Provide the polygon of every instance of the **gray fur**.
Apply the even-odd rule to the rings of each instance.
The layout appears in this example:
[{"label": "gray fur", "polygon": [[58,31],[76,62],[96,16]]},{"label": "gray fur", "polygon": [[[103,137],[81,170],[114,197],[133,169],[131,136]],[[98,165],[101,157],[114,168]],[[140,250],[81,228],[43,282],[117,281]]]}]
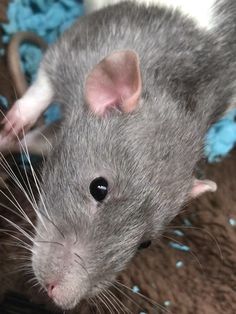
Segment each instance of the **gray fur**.
[{"label": "gray fur", "polygon": [[[235,75],[235,62],[226,43],[236,44],[230,40],[235,33],[235,29],[229,40],[226,35],[229,26],[225,22],[223,31],[221,18],[221,32],[216,28],[214,32],[208,33],[198,29],[193,22],[176,11],[151,7],[147,8],[126,2],[106,8],[87,17],[83,17],[54,45],[48,51],[41,66],[46,72],[54,87],[55,98],[64,104],[65,117],[56,147],[45,165],[43,177],[43,188],[44,202],[54,223],[64,235],[66,239],[62,237],[54,226],[45,218],[47,232],[38,220],[37,228],[46,240],[61,242],[66,246],[41,244],[34,247],[33,266],[36,275],[43,286],[48,281],[58,279],[64,290],[64,300],[57,303],[64,308],[71,307],[82,298],[97,292],[99,287],[114,279],[114,275],[123,268],[135,253],[140,243],[158,236],[164,227],[179,211],[189,197],[193,182],[193,174],[196,163],[201,159],[205,134],[210,125],[223,114],[228,107],[234,95]],[[106,118],[97,117],[90,112],[84,100],[84,83],[87,75],[96,64],[112,52],[120,49],[130,49],[136,51],[140,58],[143,87],[142,96],[137,109],[128,115],[113,110]],[[103,176],[108,179],[111,190],[103,204],[97,206],[89,192],[89,183],[98,176]],[[218,1],[228,15],[226,2],[235,7],[234,1]],[[80,255],[82,266],[74,262],[75,258],[71,251]],[[42,239],[38,234],[36,240]]]}]

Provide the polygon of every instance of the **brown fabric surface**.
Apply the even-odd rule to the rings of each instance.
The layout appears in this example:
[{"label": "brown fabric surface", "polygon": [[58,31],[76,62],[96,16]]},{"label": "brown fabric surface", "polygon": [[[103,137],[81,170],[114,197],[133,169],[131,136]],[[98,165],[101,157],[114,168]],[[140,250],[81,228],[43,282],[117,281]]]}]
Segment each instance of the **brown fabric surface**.
[{"label": "brown fabric surface", "polygon": [[1,0],[0,3],[0,22],[6,22],[7,20],[6,12],[6,8],[8,4],[8,0]]}]

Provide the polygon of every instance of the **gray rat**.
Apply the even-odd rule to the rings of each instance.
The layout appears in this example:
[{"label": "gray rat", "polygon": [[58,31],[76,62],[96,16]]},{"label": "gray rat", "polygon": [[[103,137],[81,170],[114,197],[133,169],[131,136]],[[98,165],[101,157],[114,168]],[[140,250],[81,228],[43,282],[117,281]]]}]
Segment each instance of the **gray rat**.
[{"label": "gray rat", "polygon": [[215,182],[196,180],[193,175],[196,164],[202,158],[205,134],[212,123],[222,116],[233,101],[235,88],[235,21],[232,17],[229,24],[227,18],[236,15],[236,3],[232,0],[218,0],[215,7],[212,26],[207,29],[197,25],[195,21],[176,10],[170,8],[139,5],[127,2],[108,7],[82,18],[53,45],[48,49],[42,62],[35,82],[9,112],[5,120],[0,144],[10,140],[23,129],[29,129],[52,100],[59,101],[64,108],[64,118],[52,151],[45,164],[42,176],[42,186],[32,254],[32,266],[36,277],[55,303],[63,309],[72,309],[81,299],[92,297],[110,285],[119,271],[123,269],[135,254],[139,247],[144,247],[159,236],[164,226],[175,217],[186,202],[206,191],[216,191]]}]

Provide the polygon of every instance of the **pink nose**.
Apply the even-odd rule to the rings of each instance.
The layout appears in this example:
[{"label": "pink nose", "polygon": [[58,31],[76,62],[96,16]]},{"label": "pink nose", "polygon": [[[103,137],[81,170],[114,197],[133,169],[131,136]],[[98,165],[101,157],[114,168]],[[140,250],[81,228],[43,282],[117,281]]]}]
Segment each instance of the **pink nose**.
[{"label": "pink nose", "polygon": [[53,296],[53,291],[55,287],[55,284],[48,284],[47,287],[47,292],[49,297],[52,298]]}]

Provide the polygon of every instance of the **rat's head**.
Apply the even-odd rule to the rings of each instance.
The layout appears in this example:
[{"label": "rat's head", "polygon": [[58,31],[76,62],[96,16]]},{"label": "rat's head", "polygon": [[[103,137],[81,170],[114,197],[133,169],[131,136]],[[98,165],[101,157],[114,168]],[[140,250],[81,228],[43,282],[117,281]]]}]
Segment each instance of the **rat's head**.
[{"label": "rat's head", "polygon": [[[73,308],[82,298],[91,297],[106,287],[114,280],[117,273],[124,268],[142,244],[156,237],[166,222],[175,215],[191,189],[192,179],[188,171],[181,175],[181,170],[177,170],[164,177],[163,167],[171,167],[171,157],[165,152],[157,152],[155,136],[157,131],[148,114],[140,107],[145,106],[141,94],[142,89],[141,74],[138,56],[132,51],[120,51],[111,54],[92,69],[86,80],[84,105],[79,114],[76,106],[73,107],[74,112],[62,134],[62,139],[46,163],[43,176],[44,184],[40,204],[41,218],[37,222],[37,233],[33,250],[33,267],[36,277],[57,305],[64,309]],[[207,185],[197,181],[192,193],[196,195],[207,189]],[[173,177],[178,175],[178,183]],[[163,184],[165,178],[167,183]]]}]

